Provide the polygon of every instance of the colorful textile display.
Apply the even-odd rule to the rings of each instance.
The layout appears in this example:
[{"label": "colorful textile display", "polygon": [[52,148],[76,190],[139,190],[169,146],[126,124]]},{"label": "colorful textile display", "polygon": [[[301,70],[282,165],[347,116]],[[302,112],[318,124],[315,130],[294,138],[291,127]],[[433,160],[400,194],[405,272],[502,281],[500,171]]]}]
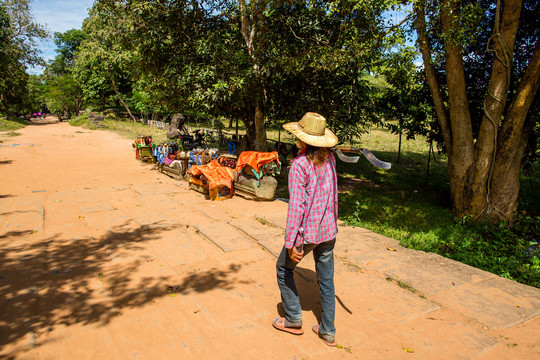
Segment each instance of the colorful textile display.
[{"label": "colorful textile display", "polygon": [[222,166],[216,160],[212,160],[211,162],[206,165],[194,165],[190,167],[189,172],[192,176],[192,178],[198,179],[199,181],[203,179],[207,180],[209,189],[218,186],[225,186],[232,190],[234,178],[233,169],[228,167]]},{"label": "colorful textile display", "polygon": [[152,150],[155,146],[155,145],[151,136],[138,136],[134,141],[132,145],[135,149],[136,153],[136,159],[143,160],[149,160],[153,161],[152,156]]},{"label": "colorful textile display", "polygon": [[229,167],[233,169],[236,169],[237,164],[237,160],[235,159],[230,158],[222,156],[221,155],[218,159],[218,161],[220,165]]}]

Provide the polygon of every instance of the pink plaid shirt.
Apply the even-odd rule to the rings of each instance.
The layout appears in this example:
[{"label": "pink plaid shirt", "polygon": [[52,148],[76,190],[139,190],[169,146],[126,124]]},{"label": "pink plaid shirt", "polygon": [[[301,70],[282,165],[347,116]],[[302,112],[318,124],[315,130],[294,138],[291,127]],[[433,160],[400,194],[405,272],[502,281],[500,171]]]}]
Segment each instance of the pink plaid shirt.
[{"label": "pink plaid shirt", "polygon": [[336,163],[335,156],[331,152],[326,163],[316,168],[303,153],[294,159],[290,169],[288,184],[290,197],[289,198],[287,220],[284,246],[292,249],[300,227],[304,227],[304,243],[312,243],[317,244],[335,239],[337,232],[338,202]]}]

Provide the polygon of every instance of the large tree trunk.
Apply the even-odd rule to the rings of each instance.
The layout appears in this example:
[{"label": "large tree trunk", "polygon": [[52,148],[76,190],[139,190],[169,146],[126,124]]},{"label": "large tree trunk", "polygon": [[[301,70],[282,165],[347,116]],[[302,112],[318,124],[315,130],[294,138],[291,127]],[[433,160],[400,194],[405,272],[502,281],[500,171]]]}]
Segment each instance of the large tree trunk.
[{"label": "large tree trunk", "polygon": [[[457,40],[451,37],[445,44],[446,61],[445,66],[448,91],[449,114],[452,137],[452,146],[454,150],[448,159],[448,173],[453,207],[458,217],[468,214],[479,212],[483,206],[482,199],[484,194],[477,194],[483,189],[474,189],[470,186],[474,177],[474,145],[472,127],[466,90],[465,76],[463,64],[461,47]],[[441,19],[443,30],[446,34],[452,34],[457,27],[459,16],[459,3],[452,0],[445,0],[441,5]]]},{"label": "large tree trunk", "polygon": [[[500,219],[511,220],[517,207],[517,198],[519,191],[519,172],[526,143],[527,132],[523,130],[523,123],[538,87],[538,58],[537,49],[522,80],[517,96],[505,117],[505,121],[498,136],[497,132],[505,105],[510,82],[510,72],[515,38],[521,10],[521,0],[504,0],[502,17],[498,9],[495,24],[491,50],[495,55],[485,103],[485,110],[478,136],[474,139],[468,103],[462,57],[461,46],[452,35],[458,33],[460,3],[452,0],[444,0],[440,8],[442,28],[448,39],[444,43],[446,58],[445,68],[448,91],[449,117],[448,116],[431,61],[431,55],[426,30],[424,8],[424,3],[420,2],[416,5],[418,38],[420,50],[423,56],[426,74],[443,134],[448,155],[448,172],[454,214],[459,217],[469,215],[486,220],[494,221]],[[528,100],[519,100],[520,96]]]},{"label": "large tree trunk", "polygon": [[452,134],[450,126],[450,121],[444,103],[444,101],[436,75],[435,69],[432,61],[430,48],[426,28],[425,19],[424,0],[418,2],[415,8],[416,16],[417,14],[416,26],[418,37],[418,43],[423,60],[427,81],[433,100],[438,121],[442,130],[447,154],[450,155],[452,152]]},{"label": "large tree trunk", "polygon": [[[496,215],[511,219],[516,209],[519,191],[519,176],[528,138],[533,128],[532,120],[526,116],[540,86],[540,41],[537,40],[534,52],[524,75],[521,80],[518,90],[506,114],[505,121],[498,136],[498,146],[491,184],[491,204],[496,211]],[[529,119],[529,124],[525,123]]]},{"label": "large tree trunk", "polygon": [[[501,122],[501,118],[507,99],[508,90],[510,86],[510,77],[515,40],[521,11],[521,0],[506,0],[504,4],[502,15],[500,13],[500,8],[497,8],[493,34],[490,40],[491,50],[494,55],[491,75],[484,104],[484,112],[475,148],[475,168],[476,176],[471,187],[483,190],[482,195],[485,200],[478,199],[483,205],[481,212],[477,215],[494,222],[499,219],[509,220],[513,217],[513,213],[517,208],[517,198],[519,191],[519,168],[521,159],[516,162],[518,167],[512,188],[515,192],[515,202],[509,201],[505,206],[506,210],[499,209],[493,202],[492,181],[499,182],[511,174],[494,173],[496,154],[500,149],[508,146],[507,139],[502,138],[498,141],[498,129]],[[517,143],[515,143],[506,151],[512,151],[516,149]],[[505,123],[512,123],[513,119],[505,118]],[[509,181],[509,178],[502,181]]]},{"label": "large tree trunk", "polygon": [[266,135],[264,111],[266,100],[265,80],[261,69],[263,48],[262,37],[264,15],[263,12],[266,5],[266,0],[257,0],[251,3],[252,12],[250,14],[245,0],[240,0],[241,22],[241,32],[245,42],[251,59],[253,63],[253,72],[255,76],[254,97],[254,103],[255,109],[253,121],[254,131],[253,135],[247,131],[247,123],[246,126],[246,135],[248,138],[248,142],[253,144],[254,150],[261,151],[266,151],[266,144],[267,140]]},{"label": "large tree trunk", "polygon": [[246,149],[249,150],[257,150],[255,147],[256,131],[256,127],[252,116],[251,116],[244,118],[243,122],[246,130]]}]

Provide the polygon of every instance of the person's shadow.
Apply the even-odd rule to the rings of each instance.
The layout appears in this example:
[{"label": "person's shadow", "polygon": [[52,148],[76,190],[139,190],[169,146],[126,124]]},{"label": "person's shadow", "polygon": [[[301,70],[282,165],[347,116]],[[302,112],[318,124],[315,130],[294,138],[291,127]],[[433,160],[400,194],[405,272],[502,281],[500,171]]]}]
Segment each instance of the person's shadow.
[{"label": "person's shadow", "polygon": [[[294,272],[294,278],[300,301],[301,307],[303,311],[312,311],[316,318],[319,324],[321,320],[321,309],[320,290],[317,281],[317,277],[315,271],[303,267],[297,266]],[[336,293],[336,306],[340,305],[347,313],[352,314]],[[285,317],[285,312],[282,304],[280,301],[277,305],[277,310],[280,317]]]}]

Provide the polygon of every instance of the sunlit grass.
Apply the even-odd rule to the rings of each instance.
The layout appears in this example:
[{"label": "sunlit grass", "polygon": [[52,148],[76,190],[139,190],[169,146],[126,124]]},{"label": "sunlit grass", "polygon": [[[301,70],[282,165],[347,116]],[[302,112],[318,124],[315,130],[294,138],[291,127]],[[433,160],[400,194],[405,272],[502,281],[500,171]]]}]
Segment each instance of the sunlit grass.
[{"label": "sunlit grass", "polygon": [[14,117],[12,117],[0,116],[0,132],[17,130],[24,127],[28,124],[26,120],[21,119]]},{"label": "sunlit grass", "polygon": [[145,125],[141,123],[135,123],[126,121],[110,120],[105,120],[103,123],[107,129],[116,133],[123,137],[131,139],[135,139],[139,136],[151,136],[155,143],[159,143],[163,142],[167,140],[167,135],[166,137],[167,130],[159,129],[155,127],[150,127]]}]

